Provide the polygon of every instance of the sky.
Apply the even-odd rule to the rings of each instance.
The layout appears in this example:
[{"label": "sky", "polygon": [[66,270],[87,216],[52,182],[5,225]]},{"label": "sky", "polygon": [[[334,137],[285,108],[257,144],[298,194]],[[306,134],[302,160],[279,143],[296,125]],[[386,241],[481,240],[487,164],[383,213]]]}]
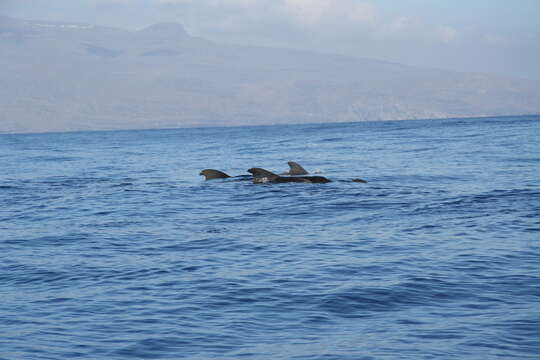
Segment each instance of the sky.
[{"label": "sky", "polygon": [[488,72],[540,81],[540,0],[268,0],[0,0],[0,14],[23,19],[79,22],[137,30],[159,22],[177,22],[183,24],[190,34],[221,42],[301,49],[376,59],[417,66],[469,72]]}]

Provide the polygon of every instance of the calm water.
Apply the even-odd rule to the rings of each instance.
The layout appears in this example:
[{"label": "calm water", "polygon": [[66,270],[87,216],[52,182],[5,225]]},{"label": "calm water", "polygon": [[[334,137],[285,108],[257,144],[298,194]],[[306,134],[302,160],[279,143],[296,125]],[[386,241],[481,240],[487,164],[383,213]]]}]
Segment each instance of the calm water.
[{"label": "calm water", "polygon": [[[540,348],[540,117],[506,118],[315,125],[48,134],[0,135],[0,359],[7,359],[407,359],[539,359]],[[294,184],[262,185],[230,180],[202,181],[198,174],[203,168],[216,168],[236,176],[255,166],[277,171],[285,171],[290,159],[335,181],[329,184]],[[368,184],[346,182],[356,176],[369,180]]]}]

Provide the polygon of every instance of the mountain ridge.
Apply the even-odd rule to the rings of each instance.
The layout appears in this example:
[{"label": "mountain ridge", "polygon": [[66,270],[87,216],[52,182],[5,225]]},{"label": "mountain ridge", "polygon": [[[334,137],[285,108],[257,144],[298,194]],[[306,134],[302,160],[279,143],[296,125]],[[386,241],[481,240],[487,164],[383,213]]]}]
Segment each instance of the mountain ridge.
[{"label": "mountain ridge", "polygon": [[540,113],[540,82],[482,73],[464,73],[416,67],[377,60],[296,50],[225,44],[190,36],[181,24],[169,23],[155,24],[137,31],[64,22],[27,21],[0,17],[0,65],[6,72],[0,79],[0,132],[32,132],[209,126],[253,125],[317,122],[339,122],[377,120],[401,120],[419,118],[451,118]]}]

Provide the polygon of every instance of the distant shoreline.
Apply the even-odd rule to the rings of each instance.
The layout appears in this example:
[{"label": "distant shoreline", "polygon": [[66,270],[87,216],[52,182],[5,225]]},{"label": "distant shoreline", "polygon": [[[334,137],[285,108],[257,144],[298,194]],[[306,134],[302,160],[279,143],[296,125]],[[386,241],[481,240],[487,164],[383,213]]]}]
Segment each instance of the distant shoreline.
[{"label": "distant shoreline", "polygon": [[497,116],[489,115],[481,116],[461,116],[442,118],[427,118],[405,119],[394,119],[376,120],[354,121],[312,122],[290,123],[258,124],[251,125],[247,124],[235,125],[223,125],[219,126],[213,125],[197,125],[189,126],[167,127],[128,128],[116,129],[87,129],[56,131],[36,131],[20,132],[0,131],[0,135],[28,135],[51,134],[76,133],[101,132],[134,131],[152,131],[184,129],[221,129],[232,128],[255,127],[292,126],[326,125],[339,124],[377,123],[386,122],[396,122],[403,121],[407,122],[414,121],[438,121],[461,120],[472,120],[501,119],[518,118],[522,119],[540,117],[540,113],[536,114],[503,115]]}]

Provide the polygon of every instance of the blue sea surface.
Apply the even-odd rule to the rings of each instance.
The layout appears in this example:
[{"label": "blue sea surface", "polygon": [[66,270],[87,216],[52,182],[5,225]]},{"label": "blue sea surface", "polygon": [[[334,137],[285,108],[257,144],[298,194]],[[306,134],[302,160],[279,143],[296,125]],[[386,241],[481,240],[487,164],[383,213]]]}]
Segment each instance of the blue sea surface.
[{"label": "blue sea surface", "polygon": [[[344,359],[540,359],[540,116],[477,119],[427,120],[248,127],[0,135],[0,359]],[[239,176],[252,166],[285,172],[289,160],[297,161],[307,169],[334,181],[327,184],[257,184],[232,178],[206,181],[197,174],[204,168],[214,168]],[[354,177],[368,180],[367,184],[350,182]]]}]

